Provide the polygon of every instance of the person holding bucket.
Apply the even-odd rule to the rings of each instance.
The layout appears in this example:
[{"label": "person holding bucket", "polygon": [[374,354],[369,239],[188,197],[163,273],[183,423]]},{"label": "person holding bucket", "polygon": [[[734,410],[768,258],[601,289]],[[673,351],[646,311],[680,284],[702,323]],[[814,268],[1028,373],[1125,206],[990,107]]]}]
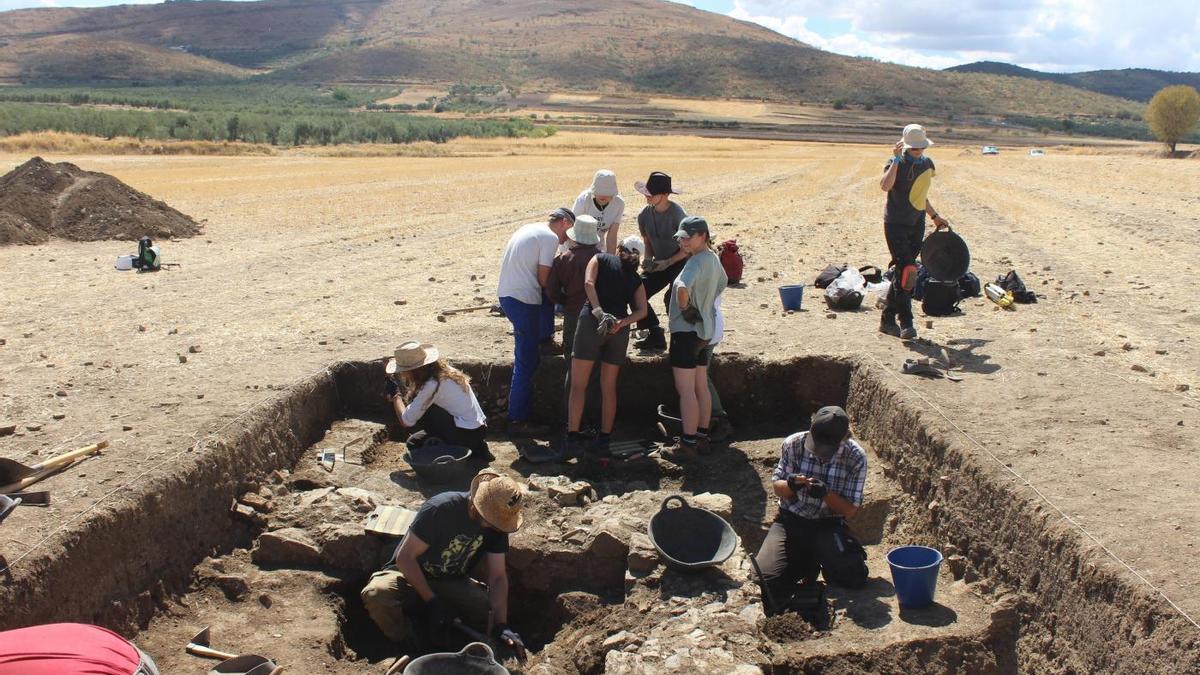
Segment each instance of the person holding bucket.
[{"label": "person holding bucket", "polygon": [[[397,348],[385,367],[386,380],[385,396],[390,400],[400,425],[410,429],[419,428],[408,439],[409,447],[419,447],[433,439],[441,440],[441,444],[466,447],[472,450],[473,457],[490,461],[494,458],[489,451],[485,438],[487,419],[471,386],[469,377],[440,358],[436,347],[414,341],[406,341]],[[406,404],[402,391],[410,392],[411,400]]]},{"label": "person holding bucket", "polygon": [[918,336],[913,324],[912,293],[916,283],[917,271],[916,261],[924,239],[925,219],[928,214],[938,230],[950,224],[940,216],[927,197],[935,171],[933,160],[925,155],[925,150],[934,143],[928,139],[924,128],[917,124],[909,124],[903,130],[901,139],[893,146],[893,156],[885,166],[879,187],[887,193],[884,220],[884,233],[891,259],[890,264],[893,276],[881,317],[880,332],[907,340],[914,339]]},{"label": "person holding bucket", "polygon": [[707,348],[716,331],[716,301],[727,285],[727,275],[712,248],[711,237],[707,221],[700,216],[690,216],[682,220],[674,236],[687,261],[672,285],[668,296],[670,302],[669,323],[671,334],[669,358],[676,389],[680,399],[679,405],[682,435],[674,445],[661,451],[662,456],[677,462],[694,458],[703,443],[707,447],[712,408],[712,402],[708,384],[708,366],[712,353]]},{"label": "person holding bucket", "polygon": [[809,431],[793,434],[783,441],[780,460],[773,473],[773,492],[779,499],[779,512],[755,558],[763,576],[764,596],[770,598],[771,611],[782,612],[799,589],[814,583],[823,571],[826,581],[848,587],[857,587],[865,584],[868,574],[865,550],[849,530],[845,520],[857,511],[863,500],[867,470],[867,459],[864,449],[851,438],[848,415],[840,406],[826,406],[814,413]]},{"label": "person holding bucket", "polygon": [[[430,638],[435,644],[445,644],[455,636],[454,628],[457,620],[480,631],[491,625],[496,638],[522,655],[525,649],[518,634],[508,627],[508,581],[505,562],[510,536],[522,526],[525,489],[513,479],[486,468],[473,478],[469,492],[444,492],[430,498],[419,509],[406,534],[382,571],[374,573],[360,595],[366,611],[388,639],[402,644],[414,636],[413,617],[424,617]],[[486,585],[471,578],[477,567],[484,568]]]},{"label": "person holding bucket", "polygon": [[[595,174],[591,187],[583,191],[577,198],[572,209],[577,217],[585,215],[594,217],[598,224],[597,230],[601,237],[601,251],[608,253],[615,253],[619,242],[619,228],[625,209],[625,202],[619,193],[617,180],[612,170],[600,169]],[[569,346],[564,341],[564,350]]]}]

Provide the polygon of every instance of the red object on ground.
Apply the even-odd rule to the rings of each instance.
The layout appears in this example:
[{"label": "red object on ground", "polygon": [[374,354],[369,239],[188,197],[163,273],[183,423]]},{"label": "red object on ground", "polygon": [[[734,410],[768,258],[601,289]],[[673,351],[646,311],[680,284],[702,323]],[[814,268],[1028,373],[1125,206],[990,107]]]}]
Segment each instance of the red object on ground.
[{"label": "red object on ground", "polygon": [[719,259],[727,275],[729,285],[739,283],[742,277],[744,269],[744,260],[738,249],[736,241],[731,239],[724,242],[718,247]]},{"label": "red object on ground", "polygon": [[112,631],[93,625],[69,623],[40,625],[0,632],[0,675],[132,675],[140,666],[141,656],[130,642]]}]

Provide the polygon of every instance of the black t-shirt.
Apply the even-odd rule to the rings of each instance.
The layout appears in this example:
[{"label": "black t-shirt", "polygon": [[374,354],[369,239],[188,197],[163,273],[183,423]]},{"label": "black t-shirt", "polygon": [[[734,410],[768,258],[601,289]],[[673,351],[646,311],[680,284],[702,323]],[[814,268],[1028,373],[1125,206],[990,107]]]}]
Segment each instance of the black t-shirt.
[{"label": "black t-shirt", "polygon": [[[619,318],[627,317],[637,289],[642,285],[642,280],[636,269],[636,265],[626,265],[617,254],[603,253],[595,256],[598,266],[596,284],[596,293],[604,311]],[[582,311],[591,311],[590,301]]]},{"label": "black t-shirt", "polygon": [[410,527],[410,531],[430,546],[417,560],[427,578],[438,579],[468,576],[484,553],[506,554],[508,547],[508,534],[483,526],[480,522],[472,520],[469,515],[469,492],[443,492],[429,499],[419,510]]},{"label": "black t-shirt", "polygon": [[[917,163],[906,155],[898,168],[895,183],[887,195],[885,211],[885,223],[895,225],[909,225],[924,224],[926,202],[931,181],[935,173],[934,164],[931,158],[924,157]],[[897,160],[894,158],[885,165],[885,171]]]}]

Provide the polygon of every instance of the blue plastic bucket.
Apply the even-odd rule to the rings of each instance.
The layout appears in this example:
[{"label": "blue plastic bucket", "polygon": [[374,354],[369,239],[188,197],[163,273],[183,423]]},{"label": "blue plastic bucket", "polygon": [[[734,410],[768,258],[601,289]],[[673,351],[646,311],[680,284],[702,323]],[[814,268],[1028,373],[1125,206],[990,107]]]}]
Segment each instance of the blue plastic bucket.
[{"label": "blue plastic bucket", "polygon": [[887,557],[899,603],[902,608],[921,608],[932,604],[940,565],[943,559],[941,552],[936,549],[923,546],[909,545],[895,548],[888,552]]},{"label": "blue plastic bucket", "polygon": [[779,292],[783,307],[786,310],[797,311],[801,309],[804,287],[803,283],[794,285],[787,285],[779,287]]}]

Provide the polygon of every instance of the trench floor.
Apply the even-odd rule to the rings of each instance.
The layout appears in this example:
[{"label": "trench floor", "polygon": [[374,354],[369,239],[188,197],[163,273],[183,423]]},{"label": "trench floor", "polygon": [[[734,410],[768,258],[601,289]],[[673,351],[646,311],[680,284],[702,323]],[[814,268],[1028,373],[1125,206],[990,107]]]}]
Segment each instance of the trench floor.
[{"label": "trench floor", "polygon": [[[852,591],[829,587],[833,626],[820,631],[792,616],[795,625],[765,624],[747,555],[755,551],[777,510],[768,483],[782,441],[775,428],[758,434],[744,429],[738,438],[682,468],[648,459],[602,468],[567,463],[530,464],[505,440],[492,440],[493,466],[533,485],[525,527],[511,538],[512,623],[536,650],[523,671],[510,659],[512,672],[671,672],[745,666],[781,672],[807,669],[804,664],[839,662],[899,666],[916,651],[931,655],[930,644],[956,644],[946,670],[973,664],[987,671],[999,614],[976,586],[957,579],[943,564],[936,605],[921,611],[900,611],[883,555],[899,541],[897,520],[906,499],[874,461],[867,484],[868,501],[854,525],[867,547],[872,578],[865,588]],[[301,542],[295,549],[266,546],[263,537],[200,563],[188,593],[167,599],[136,642],[154,656],[165,673],[206,673],[215,662],[185,654],[184,646],[200,628],[211,626],[212,647],[235,653],[257,653],[273,658],[293,673],[383,673],[398,652],[377,630],[357,602],[357,591],[395,544],[363,533],[361,523],[376,503],[417,508],[428,496],[447,489],[466,489],[467,479],[438,487],[419,483],[403,459],[404,445],[384,438],[379,425],[358,421],[339,422],[315,448],[350,445],[346,459],[329,472],[318,467],[314,452],[306,452],[291,472],[280,472],[244,500],[256,505],[259,530]],[[628,561],[645,552],[645,525],[667,495],[682,494],[688,499],[705,492],[730,496],[728,518],[742,544],[726,564],[699,574],[681,574],[657,565],[630,573]],[[590,481],[597,500],[580,506],[559,506],[543,487],[557,476]]]}]

